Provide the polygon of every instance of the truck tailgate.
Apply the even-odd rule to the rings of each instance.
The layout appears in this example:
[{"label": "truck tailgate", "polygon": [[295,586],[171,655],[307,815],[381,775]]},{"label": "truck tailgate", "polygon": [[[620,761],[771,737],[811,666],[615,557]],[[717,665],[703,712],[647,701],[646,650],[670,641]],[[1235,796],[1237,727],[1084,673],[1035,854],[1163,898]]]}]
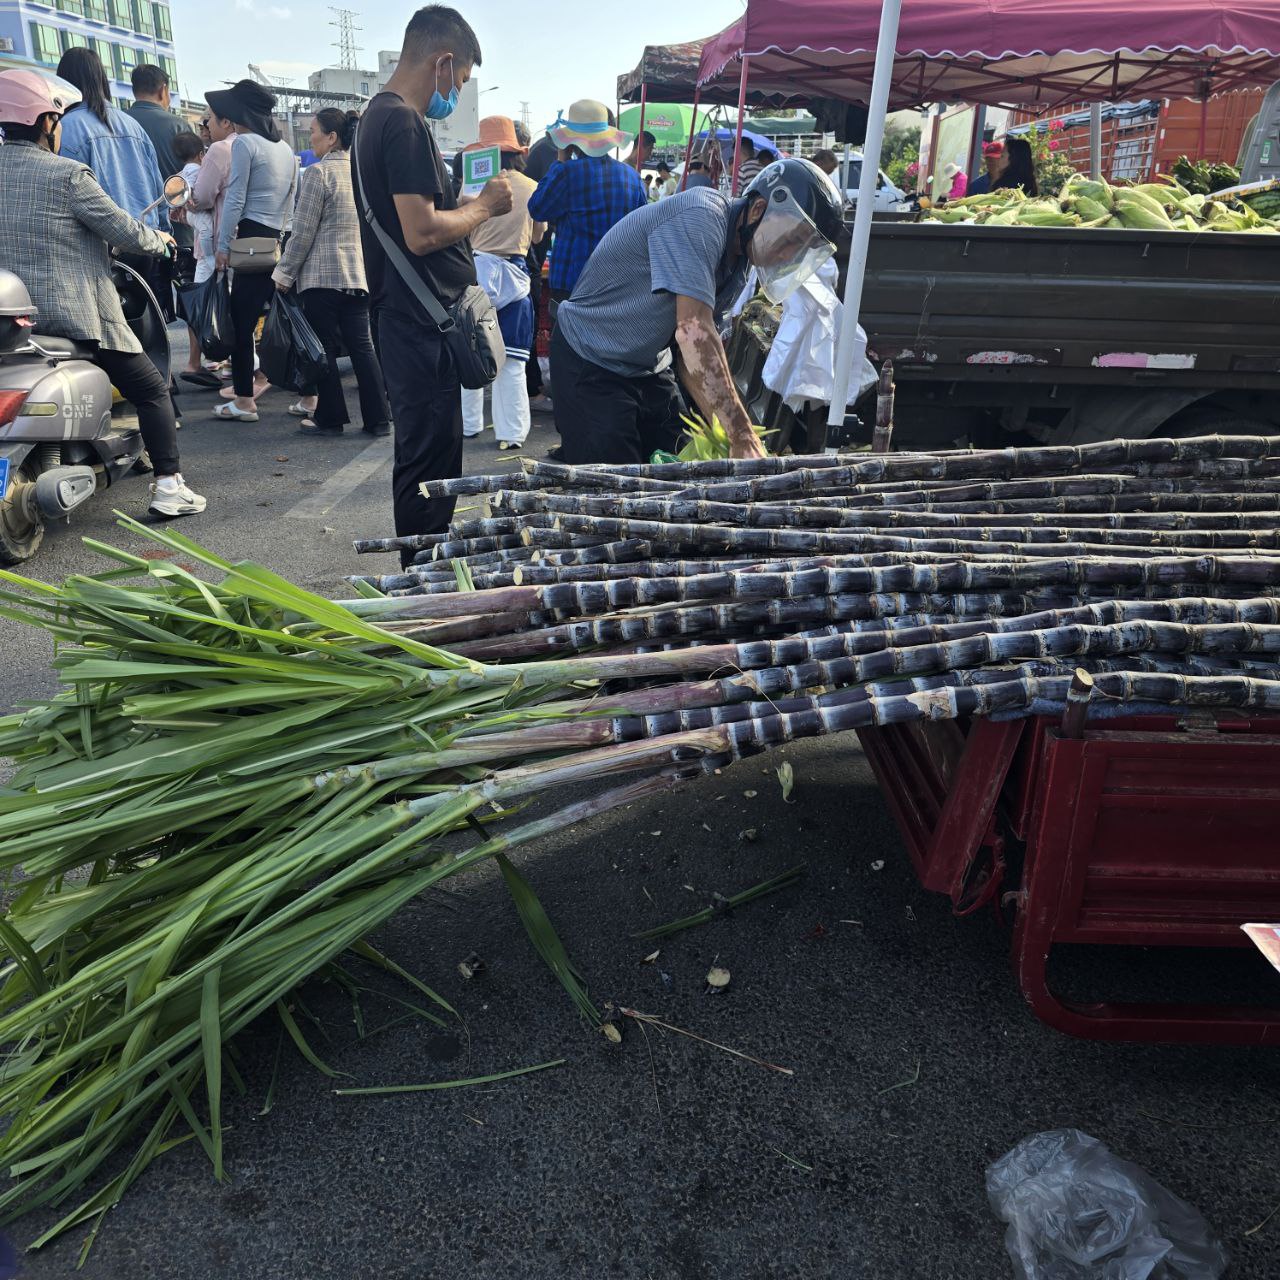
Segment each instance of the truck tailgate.
[{"label": "truck tailgate", "polygon": [[893,358],[898,378],[1184,386],[1251,389],[1280,387],[1280,237],[1240,234],[874,223],[861,318],[874,359]]}]

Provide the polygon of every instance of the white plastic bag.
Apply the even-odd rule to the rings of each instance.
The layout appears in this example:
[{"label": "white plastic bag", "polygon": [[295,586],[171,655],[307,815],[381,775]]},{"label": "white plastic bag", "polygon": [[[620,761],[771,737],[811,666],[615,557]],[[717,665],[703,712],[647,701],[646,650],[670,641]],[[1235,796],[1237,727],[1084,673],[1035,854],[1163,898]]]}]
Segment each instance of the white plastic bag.
[{"label": "white plastic bag", "polygon": [[[835,292],[839,272],[833,260],[827,263],[784,303],[781,322],[762,371],[763,385],[779,394],[793,411],[799,411],[806,401],[829,405],[834,394],[834,371],[837,337],[844,306]],[[876,370],[866,358],[867,336],[858,325],[848,405],[853,405],[877,380]]]},{"label": "white plastic bag", "polygon": [[1114,1155],[1104,1144],[1077,1129],[1038,1133],[1025,1139],[987,1169],[987,1192],[994,1213],[1009,1224],[1005,1240],[1019,1280],[1218,1280],[1227,1267],[1228,1256],[1194,1207],[1175,1196],[1136,1165]]}]

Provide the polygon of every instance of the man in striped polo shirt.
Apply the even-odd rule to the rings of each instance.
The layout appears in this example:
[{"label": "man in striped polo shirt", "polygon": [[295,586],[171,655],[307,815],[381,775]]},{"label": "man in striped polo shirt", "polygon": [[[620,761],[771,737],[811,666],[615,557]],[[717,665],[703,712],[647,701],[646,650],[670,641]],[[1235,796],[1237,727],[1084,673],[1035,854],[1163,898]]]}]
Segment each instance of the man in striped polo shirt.
[{"label": "man in striped polo shirt", "polygon": [[566,463],[643,463],[656,450],[674,450],[685,405],[672,365],[673,348],[683,382],[707,423],[717,418],[729,436],[734,458],[764,455],[732,378],[717,322],[744,286],[748,270],[754,266],[762,289],[774,302],[782,302],[831,256],[843,231],[841,205],[822,172],[806,160],[789,159],[768,166],[734,202],[707,188],[689,190],[629,214],[606,234],[587,262],[570,299],[560,304],[551,352],[554,411]]}]

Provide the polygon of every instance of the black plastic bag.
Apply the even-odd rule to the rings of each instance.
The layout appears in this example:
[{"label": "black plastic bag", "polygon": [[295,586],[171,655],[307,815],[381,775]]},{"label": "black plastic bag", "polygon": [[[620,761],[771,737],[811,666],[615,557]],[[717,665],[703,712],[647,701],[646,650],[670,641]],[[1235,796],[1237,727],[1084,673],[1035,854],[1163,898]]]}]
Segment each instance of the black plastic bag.
[{"label": "black plastic bag", "polygon": [[277,291],[271,301],[258,347],[258,354],[261,371],[270,383],[301,394],[312,389],[327,368],[327,358],[324,347],[305,317],[302,306],[293,293],[282,293]]},{"label": "black plastic bag", "polygon": [[1081,1131],[1068,1129],[1039,1133],[1025,1139],[987,1169],[987,1191],[992,1208],[1009,1226],[1005,1240],[1019,1280],[1219,1280],[1229,1259],[1200,1214],[1133,1163],[1115,1156],[1105,1145]]},{"label": "black plastic bag", "polygon": [[202,283],[179,287],[176,292],[178,314],[196,334],[203,354],[208,360],[221,361],[230,357],[234,349],[235,337],[230,307],[230,288],[226,273],[215,273]]}]

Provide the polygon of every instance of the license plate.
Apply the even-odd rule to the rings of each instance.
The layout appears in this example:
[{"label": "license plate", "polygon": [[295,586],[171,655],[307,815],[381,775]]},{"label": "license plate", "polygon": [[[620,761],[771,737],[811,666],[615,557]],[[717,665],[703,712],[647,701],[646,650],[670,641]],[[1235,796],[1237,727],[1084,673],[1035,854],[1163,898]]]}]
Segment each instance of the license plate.
[{"label": "license plate", "polygon": [[7,458],[0,458],[0,501],[4,501],[7,491],[10,467],[10,460]]}]

